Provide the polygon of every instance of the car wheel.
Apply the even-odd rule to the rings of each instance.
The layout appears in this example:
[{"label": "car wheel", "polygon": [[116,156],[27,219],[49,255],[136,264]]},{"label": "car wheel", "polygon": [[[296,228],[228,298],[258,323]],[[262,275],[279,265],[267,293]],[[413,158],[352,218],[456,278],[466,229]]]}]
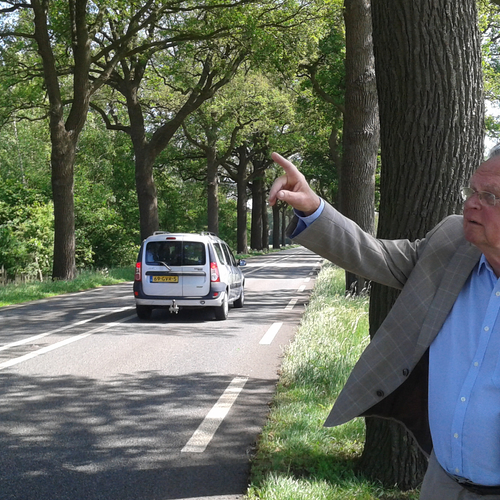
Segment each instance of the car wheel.
[{"label": "car wheel", "polygon": [[233,305],[234,305],[235,308],[242,308],[244,304],[244,289],[242,285],[241,290],[240,297],[236,300],[235,300]]},{"label": "car wheel", "polygon": [[215,312],[215,318],[218,320],[226,320],[228,316],[229,308],[228,297],[227,293],[228,292],[224,293],[223,301],[221,305],[214,308]]},{"label": "car wheel", "polygon": [[152,307],[143,305],[136,305],[136,311],[137,315],[140,319],[147,320],[151,318],[152,311]]}]

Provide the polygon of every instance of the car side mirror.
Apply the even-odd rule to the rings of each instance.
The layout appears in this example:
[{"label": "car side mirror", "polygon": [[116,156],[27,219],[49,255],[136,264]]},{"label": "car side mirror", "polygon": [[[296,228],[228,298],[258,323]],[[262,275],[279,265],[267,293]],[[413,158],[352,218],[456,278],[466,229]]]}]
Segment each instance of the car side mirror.
[{"label": "car side mirror", "polygon": [[239,259],[237,263],[239,267],[240,266],[246,266],[246,261],[242,259]]}]

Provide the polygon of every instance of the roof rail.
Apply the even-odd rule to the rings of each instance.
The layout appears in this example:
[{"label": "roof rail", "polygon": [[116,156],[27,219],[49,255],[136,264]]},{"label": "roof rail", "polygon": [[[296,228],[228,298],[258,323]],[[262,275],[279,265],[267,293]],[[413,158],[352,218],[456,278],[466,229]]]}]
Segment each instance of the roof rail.
[{"label": "roof rail", "polygon": [[154,231],[153,235],[164,234],[170,234],[170,232],[168,231]]},{"label": "roof rail", "polygon": [[208,235],[216,237],[218,237],[218,235],[212,232],[207,231],[203,231],[199,234],[204,235]]}]

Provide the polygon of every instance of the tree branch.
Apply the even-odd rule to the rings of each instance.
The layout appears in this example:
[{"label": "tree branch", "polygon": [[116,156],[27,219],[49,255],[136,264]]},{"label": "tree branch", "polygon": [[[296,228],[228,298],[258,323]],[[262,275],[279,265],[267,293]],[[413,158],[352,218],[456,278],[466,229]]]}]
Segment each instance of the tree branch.
[{"label": "tree branch", "polygon": [[107,113],[99,106],[95,102],[90,102],[90,107],[98,113],[100,114],[108,130],[112,130],[121,131],[126,133],[130,135],[131,130],[129,126],[117,123],[112,123]]}]

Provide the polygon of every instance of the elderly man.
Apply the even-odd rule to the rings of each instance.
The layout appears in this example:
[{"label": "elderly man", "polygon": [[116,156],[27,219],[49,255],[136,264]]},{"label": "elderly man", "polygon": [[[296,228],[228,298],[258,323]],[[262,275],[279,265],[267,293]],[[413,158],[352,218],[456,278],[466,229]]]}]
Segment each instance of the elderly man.
[{"label": "elderly man", "polygon": [[469,186],[462,189],[464,216],[448,216],[421,240],[383,240],[372,237],[317,196],[294,165],[274,152],[273,158],[286,172],[273,184],[269,199],[271,205],[280,200],[287,202],[295,209],[296,216],[290,232],[294,240],[349,271],[369,279],[402,290],[397,301],[356,365],[326,421],[325,426],[339,425],[357,416],[373,415],[396,419],[404,423],[430,458],[420,495],[420,500],[476,499],[486,497],[500,499],[500,323],[498,319],[500,306],[500,156],[494,156],[482,164],[472,176]]}]

